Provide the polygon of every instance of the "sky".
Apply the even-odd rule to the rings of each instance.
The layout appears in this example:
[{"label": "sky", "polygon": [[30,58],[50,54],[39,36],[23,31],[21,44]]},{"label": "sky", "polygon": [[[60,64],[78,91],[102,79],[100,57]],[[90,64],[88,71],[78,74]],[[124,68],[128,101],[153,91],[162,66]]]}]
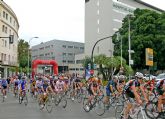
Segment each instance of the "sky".
[{"label": "sky", "polygon": [[[4,0],[13,10],[17,16],[19,23],[20,26],[19,31],[19,38],[22,39],[26,40],[27,42],[33,37],[38,37],[40,38],[31,40],[30,45],[33,46],[38,44],[42,42],[44,42],[55,39],[61,40],[72,41],[80,42],[84,42],[84,33],[85,5],[85,0]],[[165,10],[165,0],[142,0],[157,7]]]}]

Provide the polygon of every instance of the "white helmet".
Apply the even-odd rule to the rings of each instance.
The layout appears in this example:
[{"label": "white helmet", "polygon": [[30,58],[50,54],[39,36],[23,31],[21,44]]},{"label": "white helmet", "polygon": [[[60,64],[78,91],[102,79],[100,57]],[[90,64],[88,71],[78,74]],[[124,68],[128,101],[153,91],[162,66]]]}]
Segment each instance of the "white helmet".
[{"label": "white helmet", "polygon": [[140,78],[142,78],[143,80],[144,77],[142,73],[140,72],[136,72],[135,77]]},{"label": "white helmet", "polygon": [[122,75],[121,74],[118,78],[121,80],[127,79],[126,78],[126,76]]}]

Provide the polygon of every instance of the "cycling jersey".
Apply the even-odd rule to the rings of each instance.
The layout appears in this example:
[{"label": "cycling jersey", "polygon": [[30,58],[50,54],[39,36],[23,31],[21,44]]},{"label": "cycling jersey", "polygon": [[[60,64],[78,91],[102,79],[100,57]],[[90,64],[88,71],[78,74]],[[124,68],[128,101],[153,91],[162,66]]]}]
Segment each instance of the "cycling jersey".
[{"label": "cycling jersey", "polygon": [[7,80],[3,80],[2,79],[1,84],[3,87],[7,87],[7,83],[8,85]]},{"label": "cycling jersey", "polygon": [[14,85],[17,86],[18,86],[19,82],[19,79],[15,79],[14,81]]},{"label": "cycling jersey", "polygon": [[25,90],[26,86],[26,80],[20,80],[20,85],[22,90]]},{"label": "cycling jersey", "polygon": [[165,84],[165,79],[161,79],[163,80],[158,81],[156,85],[156,89],[158,94],[161,95],[163,95],[165,91],[163,88],[163,87]]},{"label": "cycling jersey", "polygon": [[43,81],[41,80],[37,80],[36,83],[36,88],[37,88],[41,89],[43,85]]},{"label": "cycling jersey", "polygon": [[124,90],[126,94],[126,97],[131,98],[135,98],[135,96],[131,88],[132,86],[139,87],[140,87],[140,82],[139,84],[138,80],[132,80],[128,81],[124,87]]},{"label": "cycling jersey", "polygon": [[59,79],[56,83],[56,86],[58,91],[62,91],[64,87],[65,83],[63,81],[59,81]]},{"label": "cycling jersey", "polygon": [[46,93],[46,90],[49,85],[47,84],[43,84],[43,88]]}]

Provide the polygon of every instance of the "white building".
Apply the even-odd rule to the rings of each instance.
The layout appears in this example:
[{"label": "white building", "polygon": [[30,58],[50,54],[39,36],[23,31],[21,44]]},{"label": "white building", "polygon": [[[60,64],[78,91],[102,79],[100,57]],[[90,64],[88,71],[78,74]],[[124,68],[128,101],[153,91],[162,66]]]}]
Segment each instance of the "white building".
[{"label": "white building", "polygon": [[[14,67],[18,66],[17,59],[17,53],[18,37],[18,33],[19,25],[17,17],[13,10],[2,0],[0,2],[0,74],[1,76],[6,78],[9,74],[10,71],[9,70],[10,67]],[[9,42],[9,36],[12,35],[13,37],[13,42]]]},{"label": "white building", "polygon": [[[90,56],[91,56],[92,48],[96,42],[98,40],[108,36],[111,36],[117,31],[121,28],[122,24],[122,20],[125,16],[129,14],[133,14],[133,11],[137,8],[143,9],[147,9],[154,10],[160,13],[164,11],[140,0],[86,0],[85,7],[85,55]],[[113,50],[113,46],[111,38],[109,38],[98,43],[94,51],[94,55],[102,54],[106,54],[108,56],[112,56]]]}]

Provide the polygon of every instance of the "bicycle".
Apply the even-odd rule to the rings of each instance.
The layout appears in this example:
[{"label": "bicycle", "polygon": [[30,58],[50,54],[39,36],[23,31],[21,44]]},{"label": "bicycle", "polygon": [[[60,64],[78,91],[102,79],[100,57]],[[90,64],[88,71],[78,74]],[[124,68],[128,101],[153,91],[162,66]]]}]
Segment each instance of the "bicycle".
[{"label": "bicycle", "polygon": [[[159,119],[161,117],[165,118],[165,104],[163,105],[162,103],[162,111],[163,111],[162,115],[160,115],[157,109],[158,107],[158,100],[154,99],[156,100],[151,101],[147,104],[145,106],[145,111],[147,116],[151,119]],[[164,98],[163,100],[165,100]]]},{"label": "bicycle", "polygon": [[94,109],[97,115],[102,116],[105,112],[105,105],[103,101],[102,102],[103,96],[103,94],[100,98],[98,95],[94,96],[93,102],[92,100],[90,104],[89,101],[90,100],[86,97],[84,97],[83,104],[83,109],[87,112],[92,111],[90,110]]},{"label": "bicycle", "polygon": [[[133,107],[135,107],[129,111],[128,115],[128,119],[148,119],[147,114],[146,116],[145,110],[142,105],[139,105],[135,103],[133,103]],[[126,105],[117,105],[115,109],[115,113],[116,119],[123,119],[124,118],[125,106]],[[128,102],[128,100],[124,102],[127,104]]]},{"label": "bicycle", "polygon": [[53,97],[53,101],[55,105],[55,106],[59,106],[60,103],[64,109],[65,107],[66,109],[67,104],[67,100],[65,96],[65,91],[64,93],[60,92],[62,93],[57,94]]},{"label": "bicycle", "polygon": [[[53,104],[52,100],[51,96],[52,97],[51,95],[47,95],[46,98],[43,99],[43,97],[39,97],[38,99],[38,103],[40,108],[40,110],[42,110],[46,107],[47,112],[50,113],[51,113],[53,108],[53,106],[52,102]],[[46,94],[47,93],[42,94],[45,96]]]},{"label": "bicycle", "polygon": [[26,107],[28,103],[28,99],[27,95],[26,90],[22,90],[22,94],[23,95],[19,94],[19,104],[22,104],[23,101]]}]

